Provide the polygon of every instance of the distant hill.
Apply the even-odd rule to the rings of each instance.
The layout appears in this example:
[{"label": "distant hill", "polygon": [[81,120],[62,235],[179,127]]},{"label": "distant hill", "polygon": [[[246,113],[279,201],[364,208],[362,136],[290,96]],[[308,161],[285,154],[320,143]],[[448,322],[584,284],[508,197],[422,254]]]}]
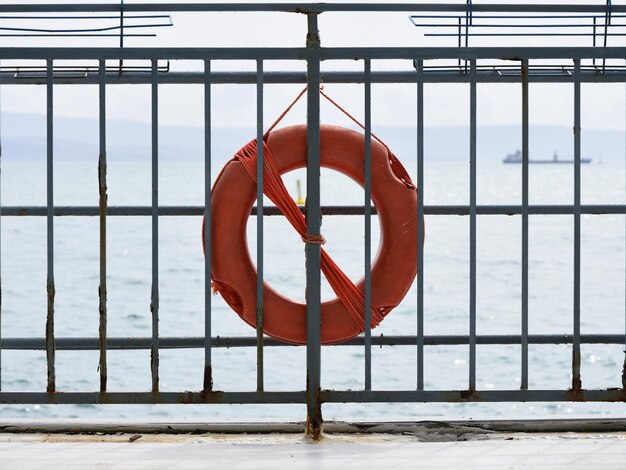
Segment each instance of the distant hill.
[{"label": "distant hill", "polygon": [[[46,148],[46,115],[30,114],[4,113],[2,117],[2,138],[3,159],[22,159],[45,158]],[[94,119],[79,119],[54,117],[55,158],[60,160],[97,159],[98,151],[98,122]],[[107,153],[110,160],[150,159],[151,128],[149,123],[115,120],[108,120],[107,125]],[[159,130],[159,148],[160,158],[168,160],[203,160],[204,137],[202,128],[161,126]],[[442,160],[456,161],[467,160],[469,141],[469,129],[465,127],[431,127],[425,129],[425,157],[427,161]],[[498,126],[483,126],[478,128],[477,150],[479,162],[498,163],[507,154],[521,148],[521,127],[513,125]],[[530,155],[536,158],[550,158],[555,150],[563,157],[571,157],[573,153],[573,136],[571,128],[554,126],[537,125],[530,128]],[[624,132],[611,130],[582,130],[582,156],[605,162],[624,162]],[[244,128],[214,128],[212,132],[212,149],[214,162],[226,161],[237,150],[256,135],[256,130]],[[378,127],[373,131],[385,141],[402,160],[413,161],[416,154],[416,130],[408,127]]]}]

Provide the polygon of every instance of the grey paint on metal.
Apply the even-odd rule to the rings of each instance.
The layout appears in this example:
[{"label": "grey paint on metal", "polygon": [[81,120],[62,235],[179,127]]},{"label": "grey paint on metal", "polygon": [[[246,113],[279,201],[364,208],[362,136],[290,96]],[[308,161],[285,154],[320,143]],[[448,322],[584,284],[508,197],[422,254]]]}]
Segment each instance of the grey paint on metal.
[{"label": "grey paint on metal", "polygon": [[470,338],[469,351],[469,390],[475,390],[476,386],[476,214],[476,198],[477,172],[476,151],[477,107],[476,83],[474,80],[476,72],[476,59],[470,60],[470,75],[472,79],[470,82],[470,147],[469,151],[470,169],[470,191],[469,198],[470,202],[469,241],[470,258],[469,273],[469,334]]},{"label": "grey paint on metal", "polygon": [[52,79],[53,61],[49,58],[46,63],[47,69],[47,85],[46,90],[47,112],[47,137],[46,141],[47,149],[47,218],[47,314],[45,335],[46,339],[47,381],[47,392],[54,392],[56,388],[55,370],[54,305],[55,294],[54,271],[54,197],[53,184],[54,180],[53,175],[53,88]]},{"label": "grey paint on metal", "polygon": [[0,392],[0,404],[136,404],[288,404],[293,403],[304,404],[306,398],[305,393],[300,391],[260,392],[255,391],[239,392],[224,392],[220,391],[204,392],[186,391],[184,392],[63,392],[48,393],[34,392]]},{"label": "grey paint on metal", "polygon": [[364,386],[365,390],[371,390],[371,274],[371,179],[372,175],[371,164],[371,62],[365,59],[364,64],[364,128],[365,145],[364,160],[364,309],[365,329],[364,333],[365,343],[365,367]]},{"label": "grey paint on metal", "polygon": [[575,393],[570,390],[482,390],[478,391],[458,390],[426,390],[420,391],[416,390],[344,391],[324,391],[322,395],[325,403],[374,402],[485,402],[577,402],[584,401],[607,402],[626,402],[626,396],[622,388],[602,389],[582,389]]},{"label": "grey paint on metal", "polygon": [[[538,65],[529,68],[528,83],[571,83],[573,67],[566,65]],[[520,83],[520,73],[508,65],[495,64],[489,67],[477,66],[476,82],[481,83]],[[46,85],[46,69],[29,71],[24,67],[15,68],[4,67],[1,73],[3,83],[14,85]],[[424,83],[469,83],[470,78],[464,67],[424,67]],[[99,80],[98,73],[86,66],[72,71],[56,68],[53,78],[54,85],[82,85],[97,84]],[[581,67],[581,82],[606,83],[626,81],[626,70],[622,67],[606,67],[604,71],[599,71],[592,66]],[[117,71],[108,71],[106,75],[106,84],[150,84],[151,76],[143,71],[125,70],[122,75]],[[159,84],[204,84],[204,72],[182,72],[170,70],[159,75]],[[226,71],[212,73],[212,84],[256,84],[256,72],[245,72]],[[306,84],[306,72],[294,72],[270,71],[264,73],[264,84]],[[414,73],[409,71],[371,71],[371,83],[413,83],[415,79]],[[321,78],[324,83],[363,83],[364,79],[363,73],[359,71],[328,71],[321,73]]]},{"label": "grey paint on metal", "polygon": [[2,83],[2,78],[0,75],[0,392],[2,389],[2,324],[2,288],[1,273],[2,269],[1,266],[2,253],[2,249],[1,222],[2,216],[1,193],[1,184],[2,174],[1,170],[2,156],[2,137],[1,128],[2,130],[1,121],[2,123],[1,115],[2,113],[1,108]]},{"label": "grey paint on metal", "polygon": [[[625,401],[622,389],[582,390],[575,381],[580,362],[580,343],[623,344],[626,340],[623,335],[580,335],[580,328],[580,242],[580,214],[626,214],[626,205],[606,205],[584,206],[580,205],[580,82],[585,81],[625,81],[625,70],[606,69],[605,74],[581,67],[580,59],[623,58],[623,48],[345,48],[319,48],[316,12],[329,11],[391,10],[395,4],[332,6],[313,4],[308,12],[309,33],[306,48],[171,48],[122,49],[108,48],[0,48],[0,58],[46,60],[45,75],[23,80],[3,70],[1,80],[25,84],[34,79],[46,84],[48,103],[48,201],[45,207],[2,208],[2,215],[45,215],[48,220],[48,319],[45,338],[7,338],[0,344],[0,348],[24,349],[28,346],[45,349],[48,361],[48,394],[0,394],[0,399],[36,400],[40,403],[188,403],[307,403],[310,430],[319,432],[321,424],[321,403],[331,401],[436,401],[513,400],[517,401],[574,400]],[[320,348],[319,246],[307,244],[307,390],[302,392],[275,392],[214,393],[206,388],[201,392],[158,394],[158,349],[163,348],[204,348],[210,360],[211,347],[256,346],[257,338],[211,338],[210,323],[205,338],[166,338],[161,341],[158,335],[158,215],[202,215],[210,205],[205,186],[205,207],[164,207],[162,212],[158,205],[158,82],[211,84],[210,67],[204,73],[169,75],[159,70],[157,60],[163,57],[204,60],[206,68],[209,59],[296,60],[307,60],[308,107],[307,162],[309,190],[306,211],[308,233],[320,234],[321,214],[370,214],[377,213],[366,198],[364,207],[319,207],[319,103],[320,59],[364,59],[368,65],[363,73],[341,72],[332,76],[335,81],[366,82],[367,93],[374,81],[410,83],[415,77],[405,72],[372,73],[368,62],[373,59],[412,59],[420,56],[418,88],[426,81],[462,81],[470,84],[471,101],[470,172],[470,206],[417,206],[425,214],[452,215],[470,215],[470,293],[470,330],[467,336],[423,337],[423,324],[415,336],[371,337],[371,333],[342,344],[370,348],[372,344],[419,346],[420,336],[423,344],[470,344],[470,391],[426,391],[418,389],[413,391],[322,391],[320,385]],[[147,338],[104,338],[105,349],[152,349],[153,393],[92,393],[54,394],[54,342],[53,217],[59,215],[98,216],[102,217],[114,215],[152,215],[153,265],[152,313],[153,335]],[[575,145],[577,149],[575,172],[575,200],[572,206],[529,206],[527,196],[520,206],[477,206],[476,199],[476,82],[481,81],[520,81],[520,76],[504,69],[488,71],[477,66],[476,59],[576,59],[574,69],[566,67],[555,77],[548,77],[548,70],[527,68],[527,82],[558,81],[575,80]],[[87,83],[110,83],[150,83],[152,87],[153,201],[150,207],[104,207],[75,207],[54,208],[52,178],[52,88],[55,83]],[[478,214],[521,214],[527,222],[529,214],[575,214],[575,266],[574,335],[528,335],[527,323],[519,336],[476,336],[476,218]],[[521,344],[523,349],[533,344],[573,344],[573,390],[531,390],[475,391],[476,366],[475,349],[477,344]],[[142,59],[152,60],[150,73],[123,76],[103,72],[102,65],[106,59]],[[100,68],[87,73],[85,81],[55,71],[52,60],[83,59],[100,61]],[[598,11],[606,10],[562,5],[555,10],[553,6],[492,6],[478,5],[475,11]],[[198,11],[216,11],[221,7],[243,11],[274,10],[280,4],[194,5],[177,3],[173,7]],[[471,60],[471,70],[424,70],[422,61],[436,58]],[[69,349],[97,349],[103,338],[101,332],[98,338],[64,338],[59,342]],[[224,83],[244,80],[264,84],[265,75],[261,68],[256,74],[220,75]],[[442,11],[441,5],[406,5],[397,6],[397,11]],[[267,75],[278,83],[303,80],[303,73]],[[423,166],[423,116],[418,118],[418,160]],[[210,166],[210,121],[205,120],[209,133],[205,135],[206,159]],[[466,5],[447,5],[443,10],[468,13]],[[115,5],[95,5],[103,11],[117,11]],[[262,215],[277,215],[277,211],[264,210],[261,202],[258,209]],[[284,345],[281,341],[266,339],[268,346]],[[163,5],[143,5],[137,8],[160,9]],[[210,253],[204,269],[210,278]],[[418,99],[418,109],[423,113],[422,99]],[[205,98],[205,111],[210,105],[210,98]],[[6,7],[20,9],[20,5],[2,5]],[[526,161],[521,171],[529,171]],[[65,8],[69,6],[50,5],[54,8]],[[371,354],[369,385],[371,389]],[[93,5],[83,6],[92,12]],[[366,134],[372,132],[370,122]],[[204,241],[210,241],[210,231]],[[421,191],[423,181],[417,183]]]},{"label": "grey paint on metal", "polygon": [[203,391],[211,391],[213,386],[212,359],[211,355],[212,345],[212,338],[211,271],[212,252],[211,245],[211,164],[211,64],[210,60],[204,60],[204,67],[204,245],[205,249],[204,270],[204,348],[204,368]]},{"label": "grey paint on metal", "polygon": [[2,119],[1,120],[2,109],[1,104],[2,86],[3,82],[0,74],[0,392],[2,389],[2,322],[2,278],[1,274],[2,270],[1,265],[2,267],[1,259],[2,261],[2,247],[1,224],[2,216],[1,191],[1,186],[2,174],[1,170],[2,156],[2,135],[1,131],[2,127],[1,125]]},{"label": "grey paint on metal", "polygon": [[0,60],[8,59],[29,60],[39,59],[46,60],[51,58],[61,60],[127,59],[148,60],[156,60],[167,56],[169,60],[202,60],[206,59],[225,60],[306,60],[319,55],[320,60],[403,59],[409,61],[416,57],[420,57],[424,60],[447,59],[457,60],[486,59],[502,60],[539,59],[591,59],[596,58],[623,59],[623,48],[619,47],[596,48],[588,47],[471,47],[459,49],[455,47],[420,48],[412,47],[356,47],[318,48],[316,52],[308,48],[128,48],[50,48],[0,47]]},{"label": "grey paint on metal", "polygon": [[580,262],[581,252],[580,248],[581,236],[581,232],[580,228],[581,218],[580,206],[581,202],[581,85],[579,78],[580,74],[580,60],[575,58],[574,63],[575,70],[574,75],[574,192],[574,256],[573,301],[573,316],[574,336],[572,356],[572,389],[577,390],[582,388],[580,369],[581,360],[580,343],[580,289],[581,285],[580,280]]},{"label": "grey paint on metal", "polygon": [[257,391],[264,391],[264,367],[263,344],[263,330],[264,326],[263,322],[264,300],[264,261],[263,257],[264,243],[263,206],[264,179],[263,170],[264,172],[263,107],[263,60],[257,60],[257,84],[256,88],[257,104],[257,164],[256,168],[257,184],[256,190],[257,224],[257,236],[256,240],[257,256],[256,297],[256,322],[257,344]]},{"label": "grey paint on metal", "polygon": [[417,328],[416,332],[417,352],[417,389],[421,391],[424,387],[424,233],[424,223],[423,219],[424,213],[424,103],[423,59],[416,59],[417,83],[417,184],[418,198],[417,221],[418,258],[417,263],[418,268],[417,277]]},{"label": "grey paint on metal", "polygon": [[[307,15],[308,30],[306,44],[309,51],[307,62],[307,164],[307,181],[306,212],[307,234],[312,236],[321,235],[320,184],[320,63],[319,55],[320,43],[317,15]],[[306,395],[307,411],[307,433],[316,438],[321,431],[322,419],[320,396],[321,366],[321,299],[320,244],[305,243],[306,289],[307,361]]]},{"label": "grey paint on metal", "polygon": [[[325,390],[320,393],[320,403],[382,403],[469,402],[545,402],[579,402],[583,396],[585,401],[604,402],[626,402],[623,388],[603,389],[582,389],[575,394],[570,390],[482,390],[478,391],[456,390],[379,390],[365,391],[347,390],[343,391]],[[291,404],[306,403],[306,393],[301,391],[245,392],[189,392],[69,392],[60,393],[30,392],[0,392],[0,404],[184,404]]]},{"label": "grey paint on metal", "polygon": [[106,177],[107,171],[106,148],[106,105],[105,60],[99,61],[100,72],[99,95],[99,158],[98,165],[99,199],[100,261],[99,284],[99,330],[100,352],[99,361],[100,383],[100,391],[105,392],[107,388],[107,353],[106,349],[107,327],[107,285],[106,281],[107,275],[107,236],[106,214],[107,210],[107,181]]},{"label": "grey paint on metal", "polygon": [[[306,4],[298,3],[248,3],[211,3],[167,2],[160,3],[126,4],[123,9],[127,12],[154,12],[158,11],[185,12],[285,12],[309,14],[328,12],[435,12],[441,14],[447,12],[460,12],[466,14],[468,8],[466,3],[447,4],[437,3],[319,3]],[[607,9],[606,5],[592,4],[554,4],[520,3],[514,4],[495,3],[491,4],[472,4],[471,8],[474,13],[496,13],[500,12],[521,13],[605,13]],[[0,13],[9,12],[28,12],[32,13],[51,12],[120,12],[120,5],[103,3],[97,4],[84,3],[70,4],[23,4],[0,4]],[[626,13],[626,5],[611,5],[612,13]]]},{"label": "grey paint on metal", "polygon": [[[622,372],[622,386],[626,391],[626,275],[625,277],[624,304],[625,310],[624,315],[625,313],[624,321],[625,331],[624,352],[624,358]],[[625,134],[625,158],[624,183],[624,187],[626,187],[626,132]],[[626,235],[624,240],[625,248],[625,258],[624,262],[626,267]],[[624,219],[625,225],[624,229],[626,234],[626,216]]]},{"label": "grey paint on metal", "polygon": [[[424,215],[447,215],[468,216],[470,209],[468,205],[425,205],[424,210]],[[77,216],[99,216],[99,210],[97,206],[54,206],[54,216],[72,217]],[[522,214],[522,205],[476,205],[477,215],[506,215],[510,216]],[[591,205],[581,205],[581,214],[598,215],[626,214],[626,205],[614,204],[593,204]],[[107,216],[123,216],[127,217],[144,216],[151,216],[152,206],[108,206],[107,211]],[[159,216],[202,216],[204,212],[204,206],[159,206]],[[528,209],[529,215],[572,215],[574,210],[572,205],[530,205]],[[47,216],[47,206],[4,206],[2,210],[3,216]],[[363,215],[365,209],[361,206],[321,206],[322,215]],[[283,215],[277,208],[270,206],[264,208],[264,216],[278,216]],[[252,207],[250,216],[256,216],[256,207]],[[371,206],[372,215],[377,213],[375,206]]]},{"label": "grey paint on metal", "polygon": [[529,105],[528,70],[528,59],[523,59],[521,64],[522,70],[521,77],[522,75],[522,236],[521,259],[522,264],[521,283],[521,329],[522,333],[521,356],[521,380],[520,389],[528,389],[528,293],[529,241],[529,134]]},{"label": "grey paint on metal", "polygon": [[152,258],[152,273],[151,296],[150,308],[152,316],[152,333],[151,366],[152,392],[158,392],[159,388],[159,332],[158,328],[159,316],[159,255],[158,218],[159,214],[158,201],[158,179],[159,175],[158,166],[158,65],[157,60],[152,60],[151,106],[151,140],[152,156],[151,160],[152,166],[151,170],[152,176],[151,186],[152,206],[151,214]]},{"label": "grey paint on metal", "polygon": [[[107,350],[147,350],[152,348],[152,337],[115,337],[107,339]],[[160,337],[159,349],[203,349],[205,345],[205,337]],[[55,345],[57,350],[99,350],[99,338],[57,337]],[[45,351],[45,338],[18,338],[12,337],[4,339],[2,348],[8,350],[36,350]],[[415,347],[415,335],[381,335],[372,336],[372,346],[402,346]],[[256,337],[231,337],[217,336],[212,339],[212,348],[256,347]],[[455,345],[469,345],[469,335],[429,335],[424,337],[424,344],[430,346]],[[528,344],[557,345],[572,345],[574,336],[565,334],[552,334],[550,335],[528,335]],[[581,334],[580,340],[582,344],[609,344],[620,345],[624,343],[626,337],[622,334]],[[520,345],[522,340],[521,335],[478,335],[475,342],[480,345]],[[365,342],[363,336],[358,336],[333,347],[363,347]],[[298,347],[273,338],[266,338],[263,344],[267,347],[280,347],[285,346]]]}]

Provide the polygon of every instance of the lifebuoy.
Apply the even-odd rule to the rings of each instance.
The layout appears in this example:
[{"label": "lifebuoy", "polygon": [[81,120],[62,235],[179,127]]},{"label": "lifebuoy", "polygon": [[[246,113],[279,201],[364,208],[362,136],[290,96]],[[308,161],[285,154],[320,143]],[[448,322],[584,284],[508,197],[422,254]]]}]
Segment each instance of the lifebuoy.
[{"label": "lifebuoy", "polygon": [[[378,252],[372,264],[371,279],[371,306],[384,317],[404,298],[417,273],[417,191],[401,164],[384,145],[372,139],[371,146],[371,187],[372,197],[379,218],[381,235]],[[240,161],[233,159],[224,166],[212,189],[211,209],[212,213],[212,277],[216,289],[235,312],[249,325],[256,327],[256,271],[247,246],[246,229],[248,217],[256,197],[256,183],[252,180]],[[320,125],[320,165],[340,172],[364,186],[364,136],[357,132],[338,126]],[[264,287],[264,332],[270,336],[295,344],[306,344],[306,305],[282,295],[266,283]],[[306,166],[306,125],[297,125],[270,132],[265,141],[272,153],[280,174]],[[339,298],[321,304],[321,339],[323,344],[338,343],[357,336],[363,329],[355,322]],[[361,279],[356,285],[362,292],[364,283]]]}]

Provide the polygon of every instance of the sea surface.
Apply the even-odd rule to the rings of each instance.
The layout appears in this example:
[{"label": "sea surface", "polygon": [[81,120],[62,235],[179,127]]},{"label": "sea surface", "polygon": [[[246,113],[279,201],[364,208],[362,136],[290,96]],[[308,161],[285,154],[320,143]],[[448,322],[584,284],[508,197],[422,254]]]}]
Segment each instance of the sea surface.
[{"label": "sea surface", "polygon": [[[46,317],[46,217],[3,217],[1,227],[2,337],[44,337]],[[426,216],[424,291],[425,335],[467,335],[469,330],[469,218],[465,216]],[[56,217],[53,225],[56,293],[55,318],[56,337],[98,337],[99,234],[97,217]],[[477,226],[477,334],[520,334],[521,325],[521,216],[479,216]],[[200,337],[204,329],[204,274],[200,217],[160,217],[159,221],[160,335]],[[529,329],[531,334],[571,334],[573,330],[573,215],[530,216],[529,299]],[[108,222],[108,335],[112,337],[151,336],[151,223],[149,217],[109,217]],[[625,330],[625,217],[621,215],[582,215],[581,332],[623,334]],[[305,419],[304,405],[74,405],[70,406],[14,405],[0,407],[0,417],[54,418],[58,417],[174,419]],[[583,403],[373,404],[324,404],[324,418],[376,419],[439,417],[539,417],[577,414],[626,415],[626,404]],[[304,299],[304,248],[299,238],[283,217],[265,217],[265,280],[279,291],[296,299]],[[46,205],[45,159],[18,160],[2,156],[2,206]],[[363,219],[357,216],[326,216],[322,223],[328,251],[354,281],[363,276]],[[98,205],[97,157],[55,163],[54,194],[55,205]],[[422,192],[426,205],[469,203],[469,164],[460,158],[455,161],[427,161]],[[198,159],[160,162],[160,205],[203,205],[203,162]],[[108,205],[150,205],[150,163],[147,159],[111,160],[108,169]],[[425,348],[425,388],[430,390],[467,389],[469,365],[468,346],[431,346]],[[477,388],[481,390],[516,389],[520,388],[520,346],[477,346]],[[378,390],[410,390],[416,387],[416,347],[373,347],[372,388]],[[529,385],[531,389],[568,389],[571,383],[571,345],[529,345]],[[228,391],[251,391],[256,389],[256,352],[254,348],[223,348],[213,350],[214,389]],[[626,197],[624,165],[617,158],[610,163],[595,162],[582,167],[582,204],[624,204]],[[46,391],[46,360],[44,351],[2,350],[2,391]],[[478,204],[521,204],[521,166],[481,161],[478,157]],[[322,387],[332,389],[362,389],[364,385],[364,347],[323,347],[322,352]],[[205,352],[200,349],[161,350],[160,355],[161,391],[201,390]],[[267,347],[265,351],[265,390],[303,390],[305,386],[305,347]],[[625,345],[582,345],[582,381],[585,388],[620,387]],[[56,351],[57,391],[97,391],[99,386],[98,351]],[[150,391],[150,351],[108,351],[108,383],[110,391]],[[537,165],[530,168],[530,204],[571,204],[573,200],[573,165]],[[416,289],[414,284],[402,303],[373,331],[373,335],[411,335],[416,333]],[[333,171],[322,171],[322,204],[362,205],[364,192],[353,182]],[[213,297],[212,326],[214,336],[256,335],[218,296]],[[286,186],[296,197],[296,179],[306,183],[304,170],[285,175]],[[414,153],[409,148],[400,158],[415,178]],[[251,217],[247,231],[254,260],[256,220]],[[374,216],[372,248],[375,254],[379,238],[377,221]],[[223,157],[213,163],[214,178],[225,161]],[[323,299],[334,297],[324,280]]]}]

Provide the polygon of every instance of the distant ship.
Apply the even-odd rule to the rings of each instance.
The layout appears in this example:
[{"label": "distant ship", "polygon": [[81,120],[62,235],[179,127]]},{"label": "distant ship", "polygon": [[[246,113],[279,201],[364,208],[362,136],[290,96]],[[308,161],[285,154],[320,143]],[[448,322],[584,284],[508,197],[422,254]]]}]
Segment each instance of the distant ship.
[{"label": "distant ship", "polygon": [[[571,164],[575,163],[574,159],[559,159],[557,152],[554,152],[552,159],[546,159],[542,160],[532,159],[529,158],[529,163],[538,164]],[[503,163],[508,164],[522,164],[522,153],[519,149],[516,152],[509,154],[503,159]],[[587,158],[581,158],[581,164],[587,164],[591,162],[591,159]]]}]

